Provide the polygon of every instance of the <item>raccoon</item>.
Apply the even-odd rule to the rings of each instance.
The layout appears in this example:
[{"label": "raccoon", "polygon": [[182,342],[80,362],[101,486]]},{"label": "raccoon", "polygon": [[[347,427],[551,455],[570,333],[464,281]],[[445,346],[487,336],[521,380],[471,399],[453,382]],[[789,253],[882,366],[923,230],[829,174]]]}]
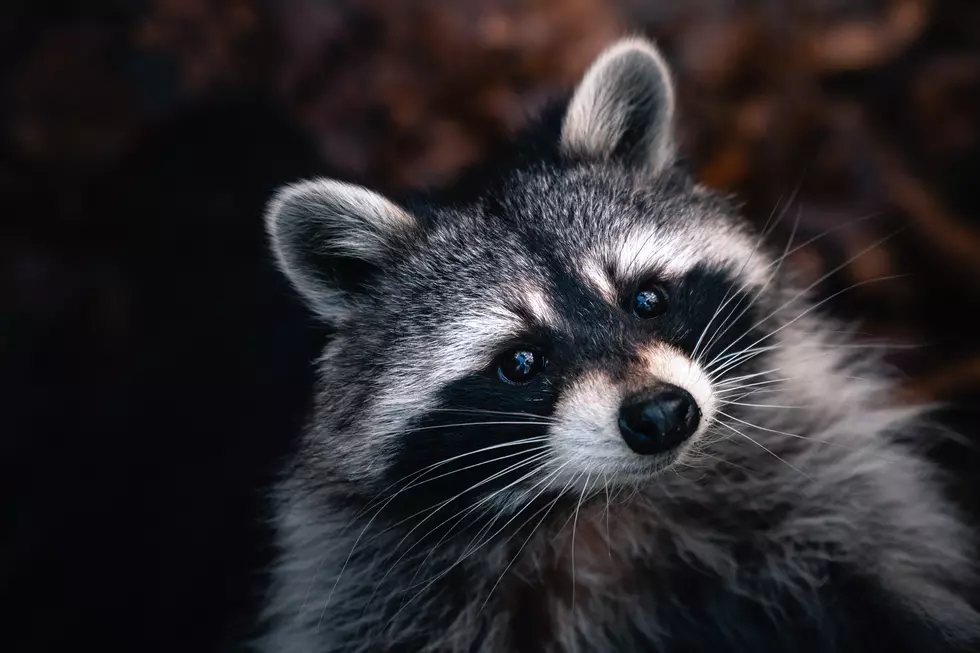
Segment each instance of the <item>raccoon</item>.
[{"label": "raccoon", "polygon": [[277,262],[310,307],[335,333],[320,358],[316,406],[301,444],[273,492],[276,556],[256,650],[270,652],[878,651],[980,650],[972,528],[945,497],[940,475],[921,453],[931,425],[924,410],[894,405],[892,375],[876,355],[853,344],[846,325],[836,323],[783,263],[791,249],[767,244],[730,199],[696,183],[678,156],[673,76],[654,42],[627,36],[599,54],[568,100],[541,114],[495,162],[467,172],[455,184],[390,200],[368,189],[336,180],[312,179],[281,188],[270,202],[266,218]]}]

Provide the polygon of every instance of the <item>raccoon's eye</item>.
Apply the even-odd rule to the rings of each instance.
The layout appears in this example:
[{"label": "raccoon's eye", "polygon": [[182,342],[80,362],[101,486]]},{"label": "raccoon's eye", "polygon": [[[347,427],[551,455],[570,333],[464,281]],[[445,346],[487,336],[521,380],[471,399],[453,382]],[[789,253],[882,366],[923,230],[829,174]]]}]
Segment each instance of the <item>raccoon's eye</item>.
[{"label": "raccoon's eye", "polygon": [[667,303],[666,298],[662,289],[655,287],[638,291],[633,297],[631,301],[631,309],[634,315],[642,319],[649,319],[657,317],[664,314],[667,309]]},{"label": "raccoon's eye", "polygon": [[545,367],[545,358],[539,351],[528,348],[519,348],[510,351],[501,356],[498,361],[497,374],[504,382],[518,385],[527,383]]}]

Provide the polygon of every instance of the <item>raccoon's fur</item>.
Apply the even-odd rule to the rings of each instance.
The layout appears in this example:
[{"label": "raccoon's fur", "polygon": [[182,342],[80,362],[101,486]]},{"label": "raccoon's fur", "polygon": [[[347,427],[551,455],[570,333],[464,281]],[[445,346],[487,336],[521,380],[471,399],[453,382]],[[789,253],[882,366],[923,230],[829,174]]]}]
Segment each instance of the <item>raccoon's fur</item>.
[{"label": "raccoon's fur", "polygon": [[[974,535],[943,496],[937,472],[919,452],[930,426],[918,410],[893,406],[885,368],[829,320],[782,264],[786,250],[771,251],[726,199],[694,183],[677,162],[673,127],[674,95],[670,73],[652,43],[628,37],[598,57],[566,104],[534,125],[496,166],[475,170],[446,191],[421,194],[396,203],[360,187],[321,178],[283,188],[269,205],[268,223],[279,264],[313,309],[337,331],[321,358],[317,406],[299,451],[274,493],[277,555],[258,650],[272,652],[737,651],[914,651],[977,650],[980,619],[972,606]],[[690,438],[661,450],[635,452],[627,406],[668,411],[662,388],[684,389]],[[643,442],[662,436],[675,421],[639,425]]]}]

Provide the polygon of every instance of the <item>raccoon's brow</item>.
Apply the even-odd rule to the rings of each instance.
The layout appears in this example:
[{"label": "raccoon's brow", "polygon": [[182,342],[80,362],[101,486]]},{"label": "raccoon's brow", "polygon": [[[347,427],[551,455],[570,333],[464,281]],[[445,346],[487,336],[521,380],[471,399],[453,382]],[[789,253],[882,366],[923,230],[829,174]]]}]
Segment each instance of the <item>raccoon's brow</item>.
[{"label": "raccoon's brow", "polygon": [[601,264],[593,258],[589,258],[583,262],[580,268],[582,276],[585,280],[593,289],[597,291],[604,300],[610,303],[616,303],[618,292],[615,280],[612,277],[609,272],[608,267]]},{"label": "raccoon's brow", "polygon": [[454,359],[461,362],[466,372],[490,364],[503,347],[520,339],[528,333],[540,327],[529,315],[522,315],[522,311],[502,306],[492,306],[479,311],[458,317],[447,330],[447,344],[456,355]]},{"label": "raccoon's brow", "polygon": [[516,315],[525,322],[527,327],[535,327],[542,326],[555,327],[558,323],[558,316],[554,308],[552,301],[542,289],[526,285],[519,285],[516,289],[513,309]]},{"label": "raccoon's brow", "polygon": [[744,268],[743,275],[755,283],[762,277],[763,264],[758,260],[752,260],[752,243],[733,230],[713,233],[708,237],[699,238],[681,231],[653,227],[646,229],[631,230],[609,248],[607,255],[610,262],[610,272],[618,283],[627,283],[654,273],[669,279],[679,278],[700,264],[710,264],[717,267],[731,269]]}]

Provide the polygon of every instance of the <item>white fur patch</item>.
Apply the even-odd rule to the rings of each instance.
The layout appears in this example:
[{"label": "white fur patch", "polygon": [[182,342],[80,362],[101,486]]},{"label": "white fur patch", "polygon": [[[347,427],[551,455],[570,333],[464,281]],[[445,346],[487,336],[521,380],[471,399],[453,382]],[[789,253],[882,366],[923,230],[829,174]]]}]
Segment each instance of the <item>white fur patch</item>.
[{"label": "white fur patch", "polygon": [[607,254],[619,278],[632,279],[653,267],[662,270],[668,278],[679,278],[699,264],[709,264],[738,271],[751,286],[765,283],[767,276],[766,262],[748,238],[734,230],[726,234],[714,234],[709,238],[696,239],[685,233],[651,226],[644,229],[636,228],[626,233],[622,241],[610,247]]},{"label": "white fur patch", "polygon": [[444,387],[491,364],[502,343],[521,331],[525,324],[519,316],[502,307],[489,305],[478,312],[469,312],[444,325],[437,331],[418,337],[418,341],[406,346],[409,351],[436,353],[424,358],[402,360],[394,363],[384,377],[378,380],[378,387],[382,389],[367,421],[376,430],[392,432],[403,428],[410,417],[431,409],[433,397]]},{"label": "white fur patch", "polygon": [[581,274],[604,299],[611,304],[617,303],[617,290],[614,282],[605,271],[601,265],[592,259],[587,259],[582,263],[581,270]]},{"label": "white fur patch", "polygon": [[[620,407],[624,396],[637,389],[636,381],[618,383],[600,372],[586,373],[565,392],[554,413],[557,424],[550,429],[554,460],[550,463],[552,470],[562,469],[555,482],[597,474],[624,481],[635,481],[648,478],[658,470],[659,460],[637,455],[624,442],[618,424]],[[701,367],[681,352],[667,345],[657,345],[640,352],[643,368],[637,371],[642,378],[639,387],[646,387],[661,382],[676,385],[690,392],[697,402],[701,417],[698,429],[688,441],[688,446],[703,434],[716,412],[717,402],[708,378]]]},{"label": "white fur patch", "polygon": [[702,415],[697,432],[692,436],[692,440],[700,436],[714,416],[717,408],[717,401],[708,376],[699,364],[683,353],[673,347],[663,344],[659,344],[641,351],[640,356],[645,361],[651,381],[655,380],[675,385],[688,391],[694,398]]},{"label": "white fur patch", "polygon": [[551,465],[564,470],[558,475],[558,482],[578,475],[608,467],[610,471],[622,466],[635,456],[624,443],[618,429],[618,413],[622,399],[622,389],[606,375],[594,372],[582,375],[566,392],[553,413],[558,424],[550,428],[551,446],[556,455]]},{"label": "white fur patch", "polygon": [[539,322],[546,325],[553,326],[557,325],[559,320],[551,301],[545,292],[537,288],[528,287],[520,289],[520,299],[531,315]]}]

